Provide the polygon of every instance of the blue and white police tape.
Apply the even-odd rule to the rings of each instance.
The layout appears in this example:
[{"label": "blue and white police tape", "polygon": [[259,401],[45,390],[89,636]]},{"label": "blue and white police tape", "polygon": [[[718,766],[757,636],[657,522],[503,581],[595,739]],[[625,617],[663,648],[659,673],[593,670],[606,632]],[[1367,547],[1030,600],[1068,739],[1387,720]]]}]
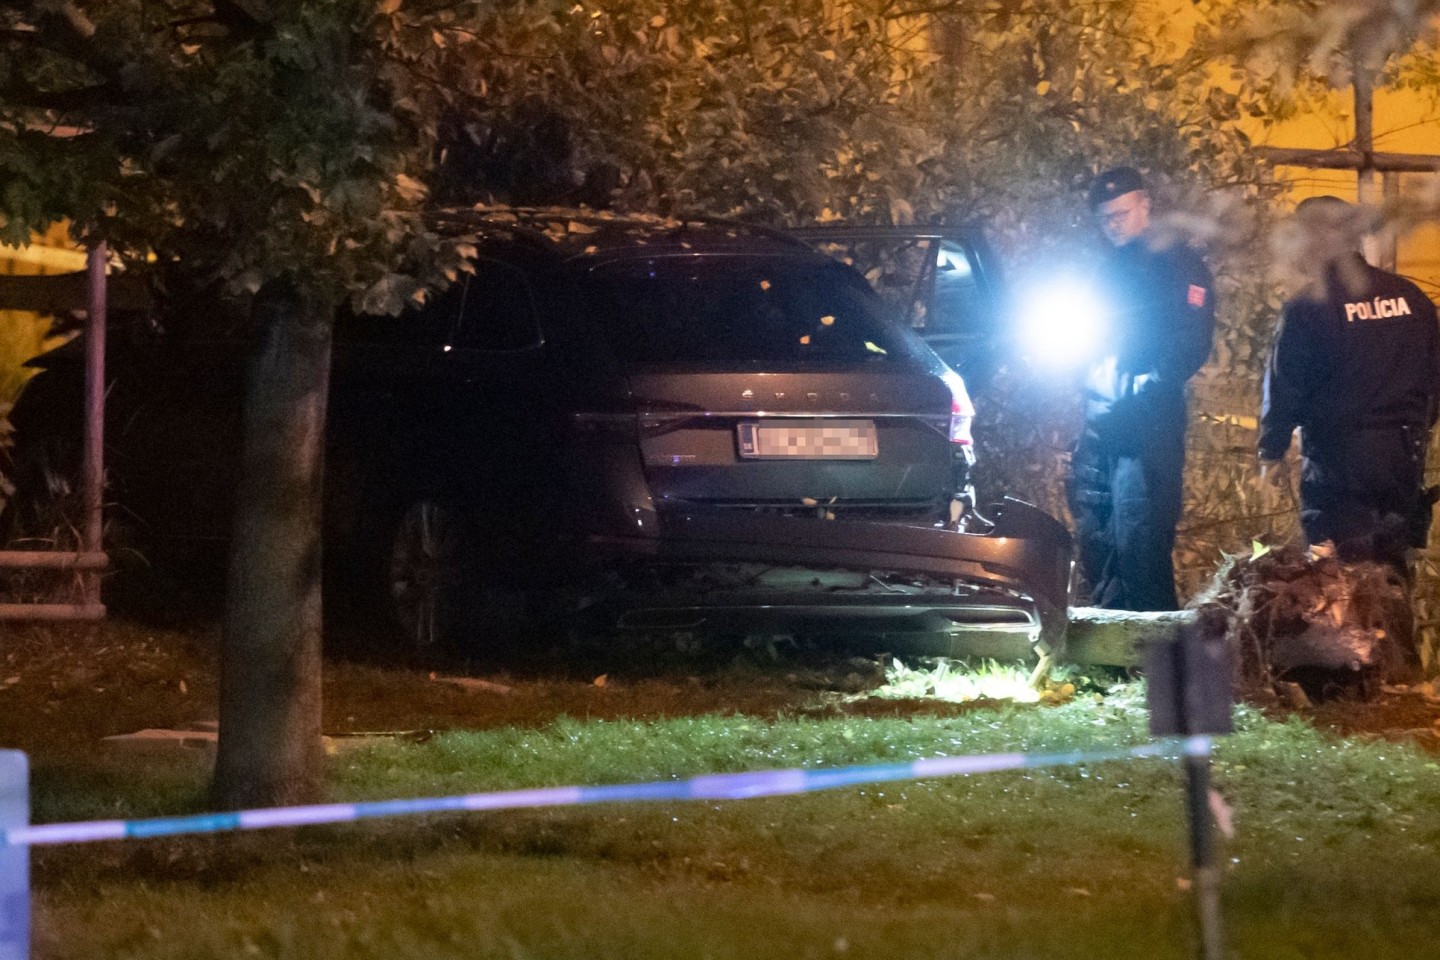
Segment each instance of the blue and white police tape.
[{"label": "blue and white police tape", "polygon": [[734,800],[805,793],[865,784],[1094,763],[1143,757],[1210,756],[1212,740],[1206,736],[1167,739],[1125,748],[1033,754],[1012,753],[926,758],[907,763],[854,766],[831,769],[793,769],[705,775],[686,780],[595,786],[574,786],[503,791],[442,797],[269,808],[165,818],[62,823],[9,828],[3,834],[8,846],[35,846],[350,822],[383,817],[454,812],[569,806],[601,803],[676,800]]}]

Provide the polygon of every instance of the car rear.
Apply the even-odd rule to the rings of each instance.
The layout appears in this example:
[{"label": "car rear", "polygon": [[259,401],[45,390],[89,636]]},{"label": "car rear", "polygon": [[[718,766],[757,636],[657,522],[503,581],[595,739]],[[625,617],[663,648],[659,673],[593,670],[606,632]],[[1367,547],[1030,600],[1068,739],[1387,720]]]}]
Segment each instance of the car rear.
[{"label": "car rear", "polygon": [[583,260],[582,310],[625,382],[623,403],[579,417],[606,436],[612,469],[628,461],[643,480],[630,486],[622,524],[593,532],[590,541],[615,560],[607,569],[633,588],[616,611],[619,626],[642,630],[773,631],[861,637],[896,647],[898,637],[929,637],[941,651],[1024,656],[1063,627],[1070,544],[1059,524],[1021,504],[1007,508],[1006,517],[1032,519],[1040,536],[962,534],[951,525],[953,499],[964,484],[971,458],[971,405],[962,380],[909,329],[891,320],[881,300],[855,270],[797,245],[752,237],[740,248],[705,249],[703,243],[656,243]]},{"label": "car rear", "polygon": [[762,253],[672,251],[609,259],[588,270],[584,287],[588,316],[623,368],[644,475],[657,510],[761,512],[930,524],[943,521],[969,456],[971,407],[962,382],[910,331],[892,323],[862,277],[842,264],[798,250]]}]

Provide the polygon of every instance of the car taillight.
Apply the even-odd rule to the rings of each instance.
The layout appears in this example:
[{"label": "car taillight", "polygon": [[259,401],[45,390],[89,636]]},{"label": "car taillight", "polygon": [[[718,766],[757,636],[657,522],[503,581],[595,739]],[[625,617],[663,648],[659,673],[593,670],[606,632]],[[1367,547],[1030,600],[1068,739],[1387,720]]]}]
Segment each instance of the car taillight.
[{"label": "car taillight", "polygon": [[947,373],[945,380],[951,391],[952,403],[948,434],[951,443],[968,447],[973,446],[972,423],[975,414],[975,410],[962,379],[952,371]]},{"label": "car taillight", "polygon": [[973,442],[971,427],[974,414],[973,408],[967,407],[958,401],[954,401],[952,407],[949,429],[949,438],[952,443],[970,446]]}]

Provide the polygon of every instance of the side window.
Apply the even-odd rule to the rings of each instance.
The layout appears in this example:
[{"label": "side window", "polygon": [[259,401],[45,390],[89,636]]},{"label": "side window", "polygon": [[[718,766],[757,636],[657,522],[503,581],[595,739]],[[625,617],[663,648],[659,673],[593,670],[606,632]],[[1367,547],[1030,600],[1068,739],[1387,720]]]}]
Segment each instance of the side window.
[{"label": "side window", "polygon": [[475,272],[466,285],[458,332],[454,340],[456,346],[485,351],[515,351],[538,347],[543,340],[530,287],[523,273],[508,265],[498,261],[481,258],[474,261]]},{"label": "side window", "polygon": [[423,306],[407,309],[397,316],[354,315],[347,312],[338,318],[335,333],[337,342],[345,343],[418,347],[440,347],[450,343],[456,329],[466,284],[458,281],[437,295],[432,295]]},{"label": "side window", "polygon": [[985,294],[970,251],[950,240],[942,240],[934,254],[936,258],[933,294],[923,331],[928,335],[943,334],[977,336],[987,332],[987,327],[993,319],[985,308]]}]

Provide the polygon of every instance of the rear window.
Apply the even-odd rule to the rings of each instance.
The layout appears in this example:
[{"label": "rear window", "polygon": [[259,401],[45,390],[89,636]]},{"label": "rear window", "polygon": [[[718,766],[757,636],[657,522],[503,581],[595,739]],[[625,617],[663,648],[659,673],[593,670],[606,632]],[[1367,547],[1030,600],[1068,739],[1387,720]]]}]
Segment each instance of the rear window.
[{"label": "rear window", "polygon": [[891,362],[911,359],[903,334],[881,318],[882,303],[854,273],[838,265],[734,256],[695,256],[630,260],[605,265],[590,273],[586,298],[593,318],[621,360],[636,362],[690,362],[710,364]]}]

